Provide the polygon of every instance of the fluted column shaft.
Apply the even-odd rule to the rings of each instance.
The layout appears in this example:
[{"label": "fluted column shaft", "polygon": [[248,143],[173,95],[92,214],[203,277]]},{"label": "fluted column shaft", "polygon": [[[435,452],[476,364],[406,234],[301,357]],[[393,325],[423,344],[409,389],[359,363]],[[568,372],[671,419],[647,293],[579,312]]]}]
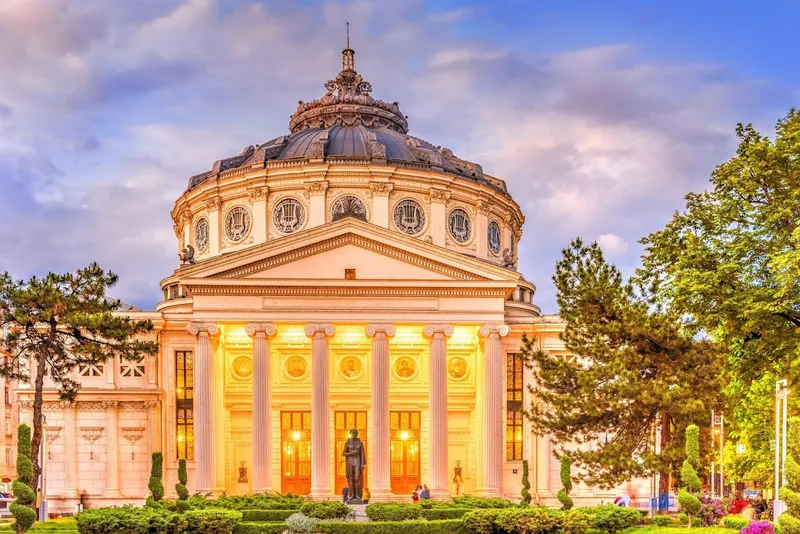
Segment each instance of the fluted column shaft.
[{"label": "fluted column shaft", "polygon": [[389,351],[389,338],[395,335],[395,327],[391,325],[384,325],[372,324],[367,326],[366,331],[367,335],[372,338],[372,401],[371,405],[372,413],[372,447],[369,459],[370,465],[370,492],[373,498],[385,497],[391,494],[390,463],[390,420],[389,388],[390,376]]},{"label": "fluted column shaft", "polygon": [[312,409],[311,418],[312,422],[311,437],[312,455],[311,453],[312,471],[310,496],[314,498],[330,496],[332,494],[331,477],[332,458],[331,453],[330,408],[329,347],[328,338],[334,334],[335,330],[331,324],[310,324],[305,327],[305,332],[312,340]]},{"label": "fluted column shaft", "polygon": [[260,493],[272,490],[271,469],[271,448],[272,444],[271,423],[271,405],[272,407],[270,376],[270,355],[269,338],[277,332],[273,324],[248,324],[245,331],[253,338],[253,407],[252,411],[253,425],[253,472],[252,492]]},{"label": "fluted column shaft", "polygon": [[506,324],[498,325],[483,325],[478,334],[485,339],[484,406],[485,419],[484,440],[483,477],[484,491],[491,495],[499,495],[501,490],[504,447],[503,432],[503,408],[502,404],[503,394],[503,358],[502,337],[508,334],[509,328]]},{"label": "fluted column shaft", "polygon": [[430,370],[429,403],[429,486],[432,499],[445,499],[449,497],[447,436],[448,430],[447,417],[448,413],[447,402],[447,339],[454,333],[451,325],[427,325],[424,330],[424,335],[430,339],[430,355],[429,362]]},{"label": "fluted column shaft", "polygon": [[214,416],[213,350],[210,336],[218,334],[218,328],[212,323],[190,323],[187,328],[189,332],[196,336],[194,360],[194,405],[195,459],[196,463],[195,478],[195,492],[211,492],[214,487]]},{"label": "fluted column shaft", "polygon": [[64,430],[66,470],[65,470],[64,497],[70,498],[77,496],[78,492],[77,464],[77,434],[76,411],[74,406],[69,406],[64,409]]},{"label": "fluted column shaft", "polygon": [[119,451],[118,420],[118,406],[116,402],[111,401],[106,403],[105,409],[106,429],[107,451],[107,481],[105,495],[107,497],[120,497],[119,472]]}]

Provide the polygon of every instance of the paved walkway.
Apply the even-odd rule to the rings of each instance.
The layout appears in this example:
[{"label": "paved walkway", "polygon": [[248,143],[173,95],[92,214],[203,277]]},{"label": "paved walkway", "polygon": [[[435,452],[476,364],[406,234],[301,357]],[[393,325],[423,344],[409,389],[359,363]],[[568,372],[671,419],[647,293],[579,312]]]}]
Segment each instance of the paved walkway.
[{"label": "paved walkway", "polygon": [[370,522],[366,515],[365,510],[367,505],[363,504],[359,505],[348,505],[355,513],[356,518],[356,522]]}]

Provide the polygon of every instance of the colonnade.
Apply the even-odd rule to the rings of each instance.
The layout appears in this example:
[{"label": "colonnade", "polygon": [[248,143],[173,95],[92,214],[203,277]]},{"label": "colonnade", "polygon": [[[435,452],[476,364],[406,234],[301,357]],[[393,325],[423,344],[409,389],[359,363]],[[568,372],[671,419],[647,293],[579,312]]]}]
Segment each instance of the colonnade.
[{"label": "colonnade", "polygon": [[[333,494],[331,459],[329,340],[336,334],[333,324],[314,323],[305,325],[305,333],[311,340],[311,378],[312,384],[311,407],[311,498],[327,498]],[[372,341],[371,387],[372,391],[371,424],[370,432],[373,440],[368,459],[370,477],[369,486],[373,499],[390,496],[390,408],[389,401],[390,363],[389,341],[397,331],[392,324],[368,324],[365,333]],[[483,375],[484,451],[481,469],[483,484],[482,493],[499,495],[501,489],[503,449],[503,358],[502,337],[508,334],[510,327],[502,323],[483,325],[478,332],[484,340],[485,371]],[[215,453],[213,406],[222,399],[214,399],[212,337],[218,333],[217,325],[206,322],[191,322],[186,329],[195,336],[194,388],[195,448],[196,467],[195,492],[208,492],[214,489]],[[423,329],[423,334],[430,341],[429,430],[428,458],[429,464],[429,488],[433,499],[449,497],[448,471],[447,342],[455,330],[448,324],[428,324]],[[244,329],[253,339],[253,492],[280,491],[272,486],[271,430],[270,339],[278,330],[272,323],[251,323]]]}]

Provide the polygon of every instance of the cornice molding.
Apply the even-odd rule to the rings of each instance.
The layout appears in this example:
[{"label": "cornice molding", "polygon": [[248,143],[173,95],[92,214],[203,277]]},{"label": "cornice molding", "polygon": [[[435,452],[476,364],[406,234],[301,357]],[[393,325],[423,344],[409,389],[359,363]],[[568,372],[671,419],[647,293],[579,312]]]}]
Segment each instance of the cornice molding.
[{"label": "cornice molding", "polygon": [[228,285],[215,285],[199,283],[188,283],[187,287],[194,296],[244,296],[321,297],[325,296],[336,297],[402,297],[411,298],[428,297],[461,298],[500,298],[507,299],[513,290],[501,287],[478,288],[470,287],[437,287],[347,286],[330,287],[308,286],[248,285],[244,284]]}]

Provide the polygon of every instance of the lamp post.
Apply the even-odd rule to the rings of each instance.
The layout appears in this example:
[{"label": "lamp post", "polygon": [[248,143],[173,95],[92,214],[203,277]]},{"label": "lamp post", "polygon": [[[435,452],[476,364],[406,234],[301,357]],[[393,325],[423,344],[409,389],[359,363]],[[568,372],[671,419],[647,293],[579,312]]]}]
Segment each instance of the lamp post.
[{"label": "lamp post", "polygon": [[[715,435],[716,435],[717,431],[716,427],[719,426],[719,484],[718,489],[720,498],[724,498],[724,449],[724,417],[722,413],[717,414],[712,410],[711,430],[712,434],[712,452],[716,447],[717,443]],[[712,477],[711,484],[712,496],[714,496],[715,484],[715,464],[712,460]]]},{"label": "lamp post", "polygon": [[774,479],[774,489],[773,518],[776,522],[779,516],[784,512],[784,502],[779,499],[779,490],[781,485],[785,483],[786,436],[787,432],[787,413],[788,381],[785,379],[776,381],[775,400],[775,456]]}]

